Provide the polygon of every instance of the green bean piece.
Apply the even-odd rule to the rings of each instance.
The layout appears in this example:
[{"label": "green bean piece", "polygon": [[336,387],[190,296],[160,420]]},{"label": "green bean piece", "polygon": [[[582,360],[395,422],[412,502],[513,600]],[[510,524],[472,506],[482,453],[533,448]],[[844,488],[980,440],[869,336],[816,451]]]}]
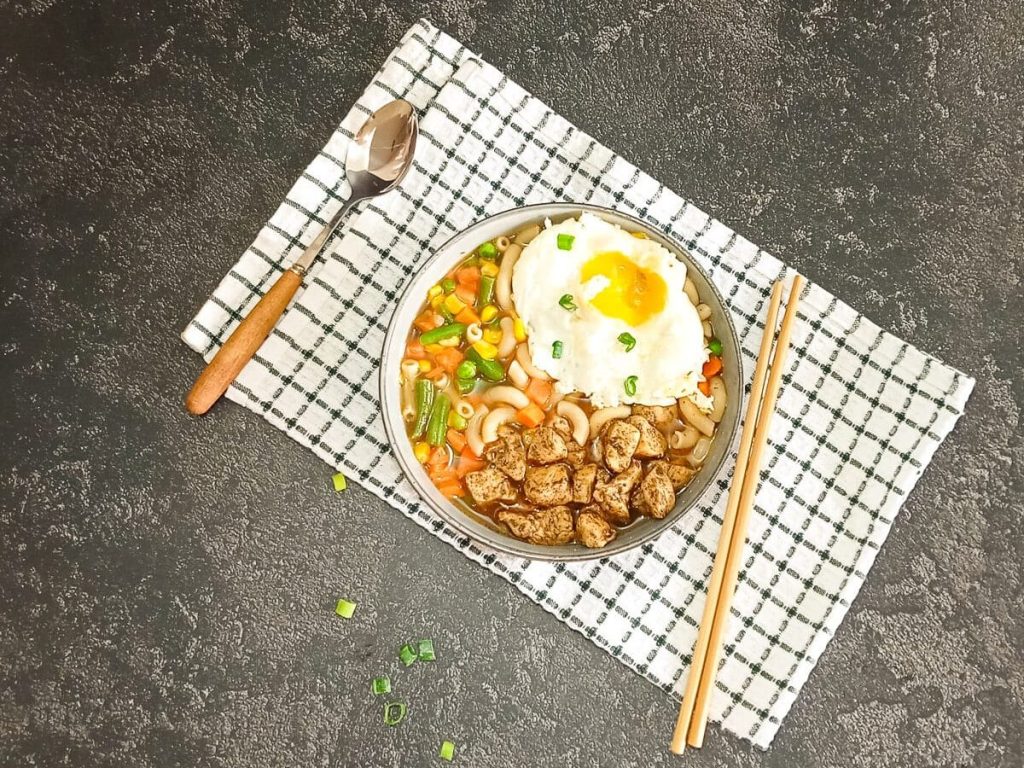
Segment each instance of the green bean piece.
[{"label": "green bean piece", "polygon": [[431,381],[421,378],[416,381],[415,390],[415,400],[416,412],[412,437],[416,439],[422,436],[427,427],[428,422],[435,395],[435,386]]},{"label": "green bean piece", "polygon": [[442,280],[441,285],[443,292],[447,294],[453,292],[456,287],[456,281],[451,278],[446,278]]},{"label": "green bean piece", "polygon": [[447,421],[451,405],[449,397],[443,393],[438,393],[434,400],[427,427],[427,441],[430,445],[439,446],[444,444],[447,427]]},{"label": "green bean piece", "polygon": [[461,323],[451,323],[423,332],[420,337],[420,343],[424,345],[437,343],[446,339],[459,337],[466,331],[466,326]]},{"label": "green bean piece", "polygon": [[470,360],[463,360],[456,369],[456,377],[462,379],[473,379],[477,374],[477,367],[475,363]]},{"label": "green bean piece", "polygon": [[474,348],[470,347],[466,352],[467,358],[473,362],[482,376],[489,381],[494,382],[501,382],[505,377],[505,370],[501,364],[496,361],[484,359]]},{"label": "green bean piece", "polygon": [[456,383],[458,390],[461,394],[467,394],[475,389],[476,383],[476,378],[457,378]]},{"label": "green bean piece", "polygon": [[479,299],[481,307],[489,304],[492,300],[494,292],[495,278],[488,275],[482,275],[480,280],[479,291]]}]

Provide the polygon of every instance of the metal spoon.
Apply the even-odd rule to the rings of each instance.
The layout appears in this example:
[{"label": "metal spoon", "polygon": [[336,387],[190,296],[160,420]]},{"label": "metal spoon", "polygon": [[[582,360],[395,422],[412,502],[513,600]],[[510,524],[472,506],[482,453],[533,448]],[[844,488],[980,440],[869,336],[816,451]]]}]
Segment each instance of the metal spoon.
[{"label": "metal spoon", "polygon": [[352,190],[351,195],[294,264],[278,278],[270,289],[234,331],[196,381],[185,400],[186,408],[195,415],[204,414],[220,398],[267,337],[300,285],[303,278],[324,245],[353,206],[363,200],[384,194],[397,186],[404,177],[412,163],[418,132],[417,118],[413,107],[405,100],[395,100],[385,105],[372,114],[355,135],[346,155],[346,175]]}]

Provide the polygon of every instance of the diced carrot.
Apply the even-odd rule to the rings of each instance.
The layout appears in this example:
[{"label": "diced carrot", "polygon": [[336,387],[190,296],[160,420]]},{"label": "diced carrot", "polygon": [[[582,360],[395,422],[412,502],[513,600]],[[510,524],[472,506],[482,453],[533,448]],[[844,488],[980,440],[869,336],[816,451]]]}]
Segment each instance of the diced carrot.
[{"label": "diced carrot", "polygon": [[481,275],[479,267],[474,266],[472,267],[467,267],[457,270],[455,274],[455,278],[458,284],[475,293],[478,289]]},{"label": "diced carrot", "polygon": [[465,449],[467,444],[465,435],[461,432],[451,428],[448,428],[446,435],[447,441],[457,453],[461,453]]},{"label": "diced carrot", "polygon": [[437,365],[450,374],[453,374],[456,368],[463,359],[463,354],[458,350],[454,348],[445,348],[434,355],[434,357]]},{"label": "diced carrot", "polygon": [[475,323],[480,323],[480,318],[471,306],[465,306],[454,318],[459,322],[467,325]]},{"label": "diced carrot", "polygon": [[465,492],[461,483],[456,480],[454,481],[448,481],[438,484],[437,487],[440,493],[447,498],[450,499],[457,496],[462,496]]},{"label": "diced carrot", "polygon": [[482,397],[479,393],[473,392],[463,396],[463,399],[469,403],[469,404],[473,405],[475,409],[479,407],[483,401]]},{"label": "diced carrot", "polygon": [[543,408],[546,406],[552,392],[552,386],[549,382],[535,378],[530,380],[528,385],[525,390],[525,394],[535,403]]},{"label": "diced carrot", "polygon": [[442,446],[433,449],[425,465],[428,475],[433,476],[448,467],[449,456],[447,449]]},{"label": "diced carrot", "polygon": [[459,285],[455,290],[454,294],[468,306],[472,306],[476,304],[477,294],[476,290],[469,290],[465,285]]},{"label": "diced carrot", "polygon": [[544,412],[538,405],[532,403],[526,407],[516,412],[516,417],[519,422],[528,428],[532,428],[541,424],[544,420]]},{"label": "diced carrot", "polygon": [[486,464],[483,460],[476,456],[468,445],[461,452],[457,469],[458,477],[463,477],[467,474],[484,468]]},{"label": "diced carrot", "polygon": [[417,360],[426,359],[426,352],[422,344],[417,340],[408,342],[406,356],[411,359]]},{"label": "diced carrot", "polygon": [[445,373],[444,369],[440,365],[435,365],[432,369],[425,373],[424,376],[432,381],[436,381],[440,379]]},{"label": "diced carrot", "polygon": [[710,384],[709,380],[699,381],[697,385],[700,392],[701,392],[706,396],[710,396],[711,394]]},{"label": "diced carrot", "polygon": [[711,356],[704,365],[702,371],[703,374],[706,379],[710,379],[720,372],[723,368],[722,359],[717,356]]},{"label": "diced carrot", "polygon": [[440,470],[431,475],[432,480],[437,484],[448,482],[458,482],[458,476],[457,471],[453,468],[446,468],[441,470]]},{"label": "diced carrot", "polygon": [[427,331],[436,327],[434,323],[434,317],[435,313],[432,310],[428,309],[418,316],[414,322],[414,326],[421,331]]}]

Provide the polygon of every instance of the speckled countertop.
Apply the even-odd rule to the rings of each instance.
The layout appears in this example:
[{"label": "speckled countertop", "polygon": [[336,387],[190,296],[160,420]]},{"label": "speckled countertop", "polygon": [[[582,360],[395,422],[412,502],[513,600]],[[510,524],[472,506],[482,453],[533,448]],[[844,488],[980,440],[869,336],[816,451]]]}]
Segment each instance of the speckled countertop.
[{"label": "speckled countertop", "polygon": [[[1024,760],[1024,669],[1022,367],[1024,240],[1024,8],[1016,1],[867,3],[689,2],[610,2],[310,2],[78,3],[28,0],[0,4],[0,467],[0,765],[433,766],[442,737],[459,743],[457,764],[477,766],[1020,766]],[[712,729],[705,749],[679,760],[665,751],[676,704],[513,590],[356,487],[335,496],[328,467],[248,412],[226,403],[202,420],[187,418],[180,403],[201,362],[178,341],[178,332],[253,235],[405,29],[424,14],[601,140],[897,334],[979,379],[967,413],[911,496],[852,610],[766,754]],[[367,690],[368,679],[389,668],[411,706],[409,722],[387,731]],[[442,660],[398,673],[392,655],[400,640],[431,634]],[[359,598],[358,621],[342,622],[330,613],[339,594]]]}]

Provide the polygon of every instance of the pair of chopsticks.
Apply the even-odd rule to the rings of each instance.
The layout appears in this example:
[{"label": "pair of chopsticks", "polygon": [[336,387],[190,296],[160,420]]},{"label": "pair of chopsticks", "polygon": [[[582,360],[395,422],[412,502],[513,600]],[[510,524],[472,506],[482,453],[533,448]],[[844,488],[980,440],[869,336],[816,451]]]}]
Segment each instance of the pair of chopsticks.
[{"label": "pair of chopsticks", "polygon": [[695,646],[686,689],[670,747],[673,753],[682,754],[687,744],[699,748],[703,743],[709,704],[738,575],[749,520],[757,488],[763,452],[768,441],[768,431],[779,391],[791,334],[804,281],[798,274],[793,280],[784,317],[776,341],[775,330],[782,297],[783,281],[776,282],[772,292],[739,446],[736,466],[731,486],[704,610]]}]

